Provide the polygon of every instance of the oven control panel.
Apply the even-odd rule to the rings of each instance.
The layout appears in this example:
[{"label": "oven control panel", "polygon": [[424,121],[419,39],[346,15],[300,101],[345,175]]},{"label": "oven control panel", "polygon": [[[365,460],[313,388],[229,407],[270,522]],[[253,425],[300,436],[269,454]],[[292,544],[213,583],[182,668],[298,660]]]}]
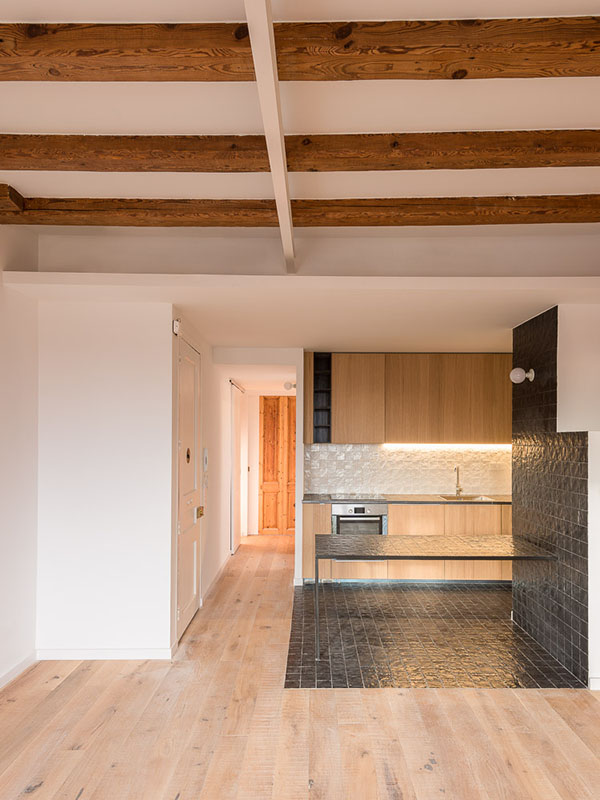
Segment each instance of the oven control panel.
[{"label": "oven control panel", "polygon": [[352,515],[361,516],[382,516],[387,515],[388,511],[387,504],[374,503],[376,504],[363,505],[351,504],[334,504],[332,507],[332,516],[348,516]]}]

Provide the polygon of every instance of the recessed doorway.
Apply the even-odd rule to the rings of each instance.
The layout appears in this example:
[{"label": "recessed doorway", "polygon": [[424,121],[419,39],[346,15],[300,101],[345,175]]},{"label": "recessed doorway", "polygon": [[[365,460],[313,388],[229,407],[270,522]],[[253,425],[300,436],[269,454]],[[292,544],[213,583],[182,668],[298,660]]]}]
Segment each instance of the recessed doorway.
[{"label": "recessed doorway", "polygon": [[295,530],[296,446],[296,398],[292,396],[260,396],[259,406],[259,534],[294,534]]}]

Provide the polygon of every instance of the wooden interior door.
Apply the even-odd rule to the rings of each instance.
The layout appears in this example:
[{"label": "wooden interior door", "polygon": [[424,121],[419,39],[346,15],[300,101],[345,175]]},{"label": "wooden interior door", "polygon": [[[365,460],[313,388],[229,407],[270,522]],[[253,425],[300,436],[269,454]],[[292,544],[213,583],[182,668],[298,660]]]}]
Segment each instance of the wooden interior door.
[{"label": "wooden interior door", "polygon": [[177,566],[177,635],[179,640],[199,607],[200,543],[200,520],[202,500],[202,472],[200,440],[200,355],[184,341],[179,339],[178,381],[178,507]]},{"label": "wooden interior door", "polygon": [[293,533],[295,529],[295,503],[296,397],[260,396],[260,451],[259,502],[259,533],[271,534]]}]

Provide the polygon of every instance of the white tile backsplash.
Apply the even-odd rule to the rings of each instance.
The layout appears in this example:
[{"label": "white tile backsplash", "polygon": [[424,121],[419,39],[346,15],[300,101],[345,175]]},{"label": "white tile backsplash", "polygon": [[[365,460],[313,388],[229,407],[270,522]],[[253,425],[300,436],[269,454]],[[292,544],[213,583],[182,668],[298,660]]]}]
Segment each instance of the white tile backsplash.
[{"label": "white tile backsplash", "polygon": [[450,493],[454,491],[456,478],[454,471],[455,464],[460,466],[461,484],[465,493],[511,494],[511,453],[509,448],[485,449],[389,449],[379,445],[348,445],[314,444],[305,446],[304,459],[305,493],[345,494],[411,494]]}]

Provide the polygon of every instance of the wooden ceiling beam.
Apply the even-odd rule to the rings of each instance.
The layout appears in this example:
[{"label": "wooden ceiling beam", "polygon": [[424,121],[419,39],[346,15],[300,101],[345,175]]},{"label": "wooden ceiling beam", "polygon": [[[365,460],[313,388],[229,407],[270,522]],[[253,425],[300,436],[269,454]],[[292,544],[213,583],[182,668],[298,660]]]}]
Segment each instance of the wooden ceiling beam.
[{"label": "wooden ceiling beam", "polygon": [[[535,131],[475,131],[469,132],[290,135],[285,137],[288,170],[294,172],[516,168],[582,166],[600,166],[600,130],[539,130]],[[80,135],[36,135],[0,134],[0,170],[38,170],[131,172],[269,172],[269,160],[264,136],[255,135],[172,136]]]},{"label": "wooden ceiling beam", "polygon": [[285,137],[290,171],[352,171],[517,168],[573,166],[600,166],[600,130],[544,130],[540,131],[482,131],[425,133],[335,134]]},{"label": "wooden ceiling beam", "polygon": [[[579,77],[600,75],[600,16],[550,18],[351,22],[287,22],[274,24],[279,80],[435,79]],[[254,81],[254,69],[246,23],[146,24],[92,24],[0,23],[0,80],[103,81]]]},{"label": "wooden ceiling beam", "polygon": [[[406,198],[327,200],[291,200],[294,225],[298,227],[488,225],[558,223],[600,223],[600,194],[513,197]],[[23,198],[23,210],[0,207],[0,224],[76,225],[179,227],[274,227],[279,224],[274,200],[209,200],[113,199],[92,198],[76,199]]]},{"label": "wooden ceiling beam", "polygon": [[0,212],[22,212],[24,207],[24,198],[12,186],[5,184],[0,184]]},{"label": "wooden ceiling beam", "polygon": [[301,227],[348,226],[433,226],[600,222],[600,194],[588,195],[562,195],[503,197],[400,198],[380,199],[295,200],[292,204],[295,225]]},{"label": "wooden ceiling beam", "polygon": [[264,135],[215,135],[209,136],[163,135],[44,135],[0,134],[0,169],[7,170],[134,172],[269,172],[269,163]]},{"label": "wooden ceiling beam", "polygon": [[0,209],[0,224],[73,225],[107,226],[174,227],[276,227],[278,223],[274,200],[238,200],[188,199],[178,200],[156,199],[70,198],[25,198],[23,211],[12,213]]}]

